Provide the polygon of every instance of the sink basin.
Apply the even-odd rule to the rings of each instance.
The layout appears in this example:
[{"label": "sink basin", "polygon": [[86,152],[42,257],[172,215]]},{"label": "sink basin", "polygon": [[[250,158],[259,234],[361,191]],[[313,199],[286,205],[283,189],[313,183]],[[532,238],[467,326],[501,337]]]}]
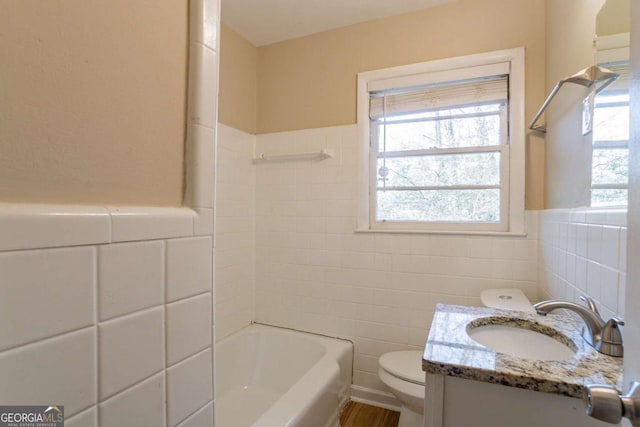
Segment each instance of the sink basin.
[{"label": "sink basin", "polygon": [[576,348],[570,339],[551,328],[528,320],[497,317],[479,319],[467,325],[467,333],[474,341],[497,352],[520,358],[539,360],[565,360],[571,358],[576,353]]}]

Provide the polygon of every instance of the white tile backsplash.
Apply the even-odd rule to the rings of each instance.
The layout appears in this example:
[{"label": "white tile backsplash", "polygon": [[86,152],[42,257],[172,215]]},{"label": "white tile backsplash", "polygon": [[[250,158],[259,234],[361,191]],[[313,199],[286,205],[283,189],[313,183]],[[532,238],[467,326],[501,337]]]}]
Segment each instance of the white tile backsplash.
[{"label": "white tile backsplash", "polygon": [[94,323],[95,311],[94,303],[96,288],[95,278],[96,272],[96,248],[86,247],[28,251],[8,252],[0,253],[0,299],[2,306],[0,310],[0,324],[4,325],[0,330],[0,350],[6,349],[55,335],[92,325]]},{"label": "white tile backsplash", "polygon": [[[602,256],[603,250],[602,239],[603,227],[599,225],[588,225],[587,230],[587,258],[593,261],[598,263],[602,262]],[[559,247],[560,250],[566,250],[566,248]]]},{"label": "white tile backsplash", "polygon": [[616,227],[606,226],[602,228],[601,257],[601,261],[604,265],[617,266],[620,258],[619,248],[620,240],[620,233],[621,227]]},{"label": "white tile backsplash", "polygon": [[[574,210],[549,210],[540,212],[540,240],[539,285],[543,296],[550,298],[561,298],[579,302],[580,295],[587,295],[595,300],[603,315],[624,316],[624,283],[626,251],[626,212],[621,210],[602,211],[585,209]],[[564,229],[568,229],[568,246],[562,247],[559,232]]]}]

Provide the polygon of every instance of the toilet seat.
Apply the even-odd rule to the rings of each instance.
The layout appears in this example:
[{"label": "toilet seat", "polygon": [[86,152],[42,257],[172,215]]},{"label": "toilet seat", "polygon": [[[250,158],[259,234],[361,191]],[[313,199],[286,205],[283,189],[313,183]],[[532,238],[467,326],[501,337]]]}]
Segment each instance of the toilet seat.
[{"label": "toilet seat", "polygon": [[397,351],[384,354],[379,358],[379,367],[391,375],[408,382],[425,387],[425,374],[422,370],[422,351]]}]

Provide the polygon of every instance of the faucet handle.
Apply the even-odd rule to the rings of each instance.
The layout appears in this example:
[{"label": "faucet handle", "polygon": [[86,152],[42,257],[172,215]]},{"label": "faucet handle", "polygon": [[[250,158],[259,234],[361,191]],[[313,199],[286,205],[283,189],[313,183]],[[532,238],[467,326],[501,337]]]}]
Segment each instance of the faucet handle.
[{"label": "faucet handle", "polygon": [[600,315],[594,300],[591,298],[587,296],[581,295],[579,300],[585,301],[588,306],[590,310],[596,314]]},{"label": "faucet handle", "polygon": [[599,341],[595,346],[597,350],[609,355],[616,357],[623,357],[623,338],[619,326],[621,324],[619,319],[611,319],[606,322],[601,331]]}]

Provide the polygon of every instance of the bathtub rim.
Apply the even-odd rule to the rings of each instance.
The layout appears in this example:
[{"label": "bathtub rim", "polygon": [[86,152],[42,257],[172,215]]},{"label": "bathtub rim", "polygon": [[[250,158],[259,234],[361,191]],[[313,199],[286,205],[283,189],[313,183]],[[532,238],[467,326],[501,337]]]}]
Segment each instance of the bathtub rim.
[{"label": "bathtub rim", "polygon": [[[300,393],[295,393],[296,390],[309,385],[310,372],[316,373],[321,370],[327,372],[333,366],[337,370],[336,374],[344,384],[345,388],[340,395],[340,402],[334,414],[332,414],[327,426],[339,425],[338,420],[342,411],[351,398],[351,389],[353,382],[353,363],[355,354],[353,341],[343,338],[330,336],[257,322],[252,323],[233,333],[221,339],[215,343],[216,349],[225,344],[240,339],[242,335],[264,332],[276,332],[321,342],[326,349],[325,354],[288,389],[277,402],[261,415],[256,421],[261,420],[264,416],[282,421],[283,412],[281,407],[288,402],[295,402],[306,408],[309,408],[308,401],[300,402],[299,397]],[[348,372],[344,372],[339,359],[344,357],[349,365]],[[220,397],[214,387],[216,401]],[[326,379],[328,385],[331,379]],[[290,421],[296,419],[296,417],[287,420]],[[214,364],[218,357],[214,359]]]}]

